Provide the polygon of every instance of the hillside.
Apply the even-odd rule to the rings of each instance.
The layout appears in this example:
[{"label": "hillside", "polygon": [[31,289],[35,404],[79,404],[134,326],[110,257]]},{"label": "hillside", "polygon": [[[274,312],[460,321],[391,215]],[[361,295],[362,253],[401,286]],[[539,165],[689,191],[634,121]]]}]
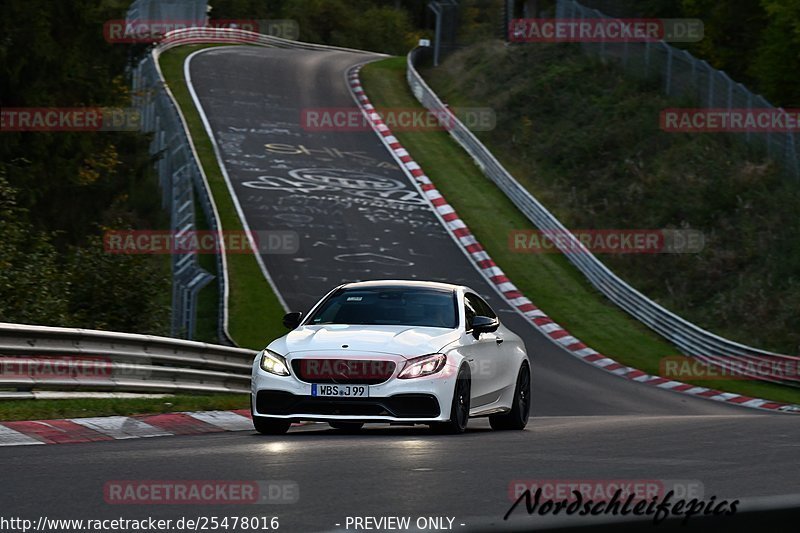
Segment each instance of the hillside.
[{"label": "hillside", "polygon": [[659,93],[656,82],[631,79],[613,65],[587,58],[570,45],[505,46],[499,42],[483,42],[464,49],[448,58],[439,68],[423,71],[430,84],[450,106],[489,106],[497,112],[496,129],[478,135],[516,177],[570,228],[642,229],[669,228],[699,229],[705,235],[705,249],[695,254],[600,255],[604,262],[638,289],[689,320],[729,338],[785,353],[797,353],[800,346],[800,225],[800,187],[757,152],[752,151],[731,134],[690,135],[663,132],[659,128],[659,110],[668,107],[691,106],[691,102],[670,100]]}]

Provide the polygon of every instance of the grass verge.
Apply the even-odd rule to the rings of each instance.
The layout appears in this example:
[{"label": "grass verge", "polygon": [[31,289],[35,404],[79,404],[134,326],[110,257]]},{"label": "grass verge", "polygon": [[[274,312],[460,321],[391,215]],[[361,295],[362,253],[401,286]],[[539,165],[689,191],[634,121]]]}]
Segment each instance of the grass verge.
[{"label": "grass verge", "polygon": [[111,398],[107,399],[97,398],[46,400],[3,400],[0,404],[0,421],[29,420],[39,420],[119,415],[152,414],[185,411],[249,409],[249,394],[226,394],[224,395],[178,395],[160,398]]},{"label": "grass verge", "polygon": [[[420,165],[497,263],[523,292],[552,318],[589,346],[618,361],[652,374],[659,374],[659,362],[663,357],[678,355],[678,350],[607,300],[560,254],[521,254],[512,252],[507,245],[507,236],[511,230],[536,229],[498,188],[484,176],[470,158],[446,132],[438,131],[394,132],[398,139]],[[422,108],[411,93],[405,80],[405,58],[391,58],[366,65],[361,71],[362,83],[374,106],[391,108]],[[800,391],[778,385],[749,381],[717,380],[684,380],[697,385],[789,403],[800,403]]]},{"label": "grass verge", "polygon": [[[263,348],[269,340],[285,333],[281,321],[284,311],[259,267],[253,254],[229,254],[227,258],[229,277],[229,332],[239,346],[255,349]],[[160,64],[163,74],[185,117],[199,157],[209,183],[219,214],[221,228],[226,231],[242,231],[243,227],[216,159],[212,145],[193,102],[184,77],[184,62],[190,54],[209,45],[196,45],[176,48],[163,53],[160,58]],[[208,287],[203,291],[211,291],[214,287]]]}]

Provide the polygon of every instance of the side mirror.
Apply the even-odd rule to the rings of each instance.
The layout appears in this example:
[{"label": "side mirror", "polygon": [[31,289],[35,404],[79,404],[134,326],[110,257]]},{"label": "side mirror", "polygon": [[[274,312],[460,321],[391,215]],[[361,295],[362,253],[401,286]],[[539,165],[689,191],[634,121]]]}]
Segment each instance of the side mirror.
[{"label": "side mirror", "polygon": [[473,336],[477,339],[481,333],[488,332],[493,332],[497,330],[499,326],[499,320],[496,318],[492,318],[485,316],[479,316],[474,316],[472,327]]},{"label": "side mirror", "polygon": [[300,324],[302,318],[303,312],[291,312],[284,315],[283,320],[283,325],[287,328],[292,330],[297,328]]}]

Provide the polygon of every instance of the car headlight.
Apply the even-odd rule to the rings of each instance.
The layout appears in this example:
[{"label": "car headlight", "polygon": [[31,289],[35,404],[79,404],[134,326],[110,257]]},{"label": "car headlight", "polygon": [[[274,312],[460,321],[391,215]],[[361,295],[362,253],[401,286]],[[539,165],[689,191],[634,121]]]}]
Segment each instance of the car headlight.
[{"label": "car headlight", "polygon": [[405,366],[398,376],[401,379],[409,379],[432,375],[437,373],[443,369],[447,360],[446,355],[437,353],[414,358],[406,361]]},{"label": "car headlight", "polygon": [[274,352],[273,352],[266,349],[261,352],[260,368],[270,373],[281,376],[288,376],[290,373],[284,357]]}]

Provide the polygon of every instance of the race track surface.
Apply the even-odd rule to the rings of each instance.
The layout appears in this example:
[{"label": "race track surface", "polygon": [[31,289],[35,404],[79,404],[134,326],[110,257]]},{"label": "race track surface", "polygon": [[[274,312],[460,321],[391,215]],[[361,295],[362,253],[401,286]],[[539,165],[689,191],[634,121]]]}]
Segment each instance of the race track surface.
[{"label": "race track surface", "polygon": [[356,109],[344,79],[348,67],[366,60],[363,55],[338,52],[229,47],[198,53],[190,62],[191,80],[218,144],[226,170],[251,231],[295,231],[301,242],[297,253],[266,253],[261,255],[269,273],[290,309],[305,311],[331,288],[343,282],[372,279],[425,279],[470,285],[487,299],[508,326],[523,337],[534,364],[534,415],[702,414],[751,413],[747,410],[689,397],[622,380],[567,355],[508,306],[465,257],[373,131],[319,132],[303,127],[302,113],[322,109]]}]

